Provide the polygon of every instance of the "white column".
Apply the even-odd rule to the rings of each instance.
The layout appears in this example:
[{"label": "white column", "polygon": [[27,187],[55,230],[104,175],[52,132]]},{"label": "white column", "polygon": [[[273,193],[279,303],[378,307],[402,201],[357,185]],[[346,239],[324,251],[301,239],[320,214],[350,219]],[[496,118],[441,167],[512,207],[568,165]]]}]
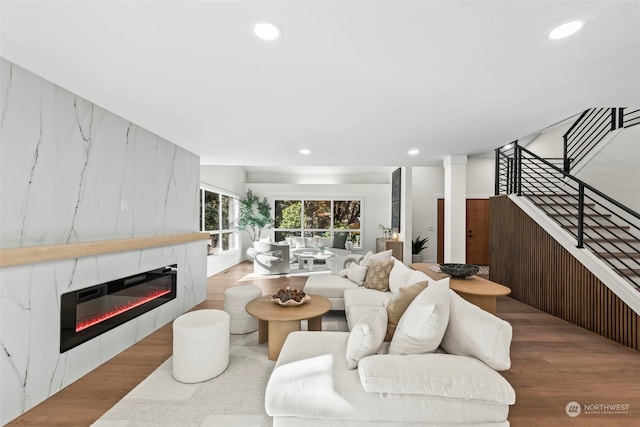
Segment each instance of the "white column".
[{"label": "white column", "polygon": [[444,263],[466,263],[466,173],[467,155],[451,155],[444,158],[443,165],[445,170],[444,189]]}]

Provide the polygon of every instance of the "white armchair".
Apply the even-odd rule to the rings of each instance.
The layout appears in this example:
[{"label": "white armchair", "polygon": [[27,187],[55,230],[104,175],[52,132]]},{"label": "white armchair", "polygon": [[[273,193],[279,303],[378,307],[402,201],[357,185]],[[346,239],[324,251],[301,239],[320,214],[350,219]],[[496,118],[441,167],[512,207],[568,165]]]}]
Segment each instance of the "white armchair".
[{"label": "white armchair", "polygon": [[254,272],[257,274],[284,274],[289,273],[290,267],[290,259],[289,246],[285,244],[281,244],[266,242],[254,242]]}]

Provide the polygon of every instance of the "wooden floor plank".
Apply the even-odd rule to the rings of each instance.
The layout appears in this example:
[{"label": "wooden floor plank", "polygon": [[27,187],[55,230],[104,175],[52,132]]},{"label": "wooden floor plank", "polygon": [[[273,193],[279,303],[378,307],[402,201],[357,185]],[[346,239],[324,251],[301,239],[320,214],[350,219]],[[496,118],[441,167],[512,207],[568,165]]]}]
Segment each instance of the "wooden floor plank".
[{"label": "wooden floor plank", "polygon": [[[640,426],[640,353],[507,297],[499,297],[497,307],[498,315],[512,324],[514,333],[511,350],[512,368],[502,374],[516,389],[517,402],[510,410],[509,420],[512,426]],[[168,324],[13,421],[9,425],[32,426],[88,426],[102,415],[170,356],[172,351],[172,329]],[[260,287],[265,295],[283,287],[302,288],[307,278],[249,278],[253,264],[244,262],[208,279],[208,299],[196,307],[222,309],[225,288],[249,284]],[[573,401],[583,404],[613,404],[630,405],[627,415],[610,415],[582,414],[575,418],[568,417],[565,411],[566,404]]]}]

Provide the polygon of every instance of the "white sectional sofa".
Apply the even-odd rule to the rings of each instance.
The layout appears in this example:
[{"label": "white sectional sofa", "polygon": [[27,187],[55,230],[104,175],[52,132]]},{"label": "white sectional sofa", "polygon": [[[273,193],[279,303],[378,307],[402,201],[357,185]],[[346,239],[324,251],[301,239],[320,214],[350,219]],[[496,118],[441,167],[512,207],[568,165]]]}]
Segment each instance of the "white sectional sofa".
[{"label": "white sectional sofa", "polygon": [[[265,395],[265,410],[273,419],[273,427],[292,426],[442,426],[447,425],[472,426],[508,426],[509,405],[515,404],[515,390],[497,371],[510,368],[511,325],[469,303],[448,288],[448,278],[436,282],[424,275],[424,282],[410,283],[420,277],[415,272],[396,260],[389,276],[390,291],[383,292],[344,282],[343,302],[350,332],[294,332],[288,336],[268,383]],[[381,342],[389,333],[389,320],[397,314],[394,310],[402,302],[409,305],[400,318],[390,342]],[[337,278],[331,277],[328,287],[334,292],[340,286]],[[321,283],[314,280],[312,284],[316,294]],[[413,300],[404,298],[411,293],[416,294]]]}]

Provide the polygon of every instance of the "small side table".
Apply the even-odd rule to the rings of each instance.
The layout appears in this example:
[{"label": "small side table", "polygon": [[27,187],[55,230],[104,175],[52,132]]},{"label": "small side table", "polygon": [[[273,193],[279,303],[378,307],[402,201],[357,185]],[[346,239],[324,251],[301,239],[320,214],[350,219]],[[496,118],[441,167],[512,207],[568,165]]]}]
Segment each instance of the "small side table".
[{"label": "small side table", "polygon": [[308,320],[308,330],[315,331],[322,331],[322,315],[326,314],[331,308],[331,303],[327,298],[317,295],[307,294],[312,298],[308,302],[299,306],[282,306],[271,302],[271,295],[263,296],[250,301],[246,306],[246,311],[259,320],[258,337],[258,344],[268,342],[268,359],[277,360],[285,340],[290,332],[301,330],[301,320]]}]

